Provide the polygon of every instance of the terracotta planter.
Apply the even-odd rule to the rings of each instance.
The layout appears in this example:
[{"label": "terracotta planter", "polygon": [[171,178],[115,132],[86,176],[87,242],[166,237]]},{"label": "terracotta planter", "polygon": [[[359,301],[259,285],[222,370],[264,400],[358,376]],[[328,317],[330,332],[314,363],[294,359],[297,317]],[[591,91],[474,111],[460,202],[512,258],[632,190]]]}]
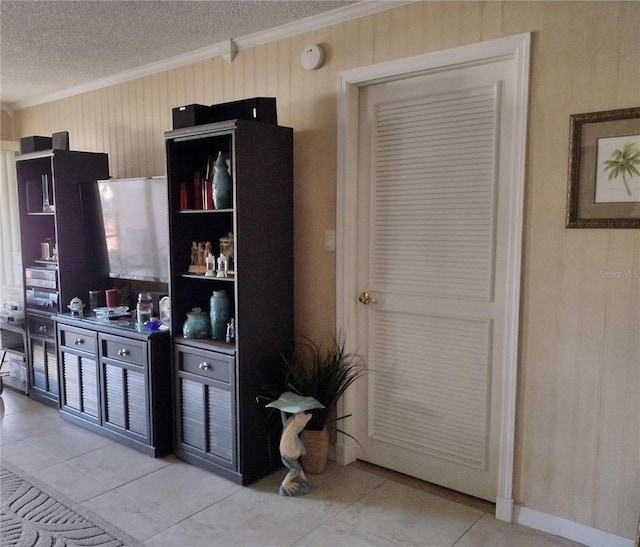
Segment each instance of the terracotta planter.
[{"label": "terracotta planter", "polygon": [[324,472],[327,463],[329,444],[329,433],[327,428],[320,430],[303,430],[300,436],[306,450],[306,455],[301,458],[302,465],[305,473],[314,474],[320,474]]}]

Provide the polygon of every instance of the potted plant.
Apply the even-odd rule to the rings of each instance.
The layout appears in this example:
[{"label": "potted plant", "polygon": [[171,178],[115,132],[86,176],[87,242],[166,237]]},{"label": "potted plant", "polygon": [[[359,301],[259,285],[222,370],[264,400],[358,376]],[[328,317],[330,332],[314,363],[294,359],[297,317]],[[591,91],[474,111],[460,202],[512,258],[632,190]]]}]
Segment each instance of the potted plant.
[{"label": "potted plant", "polygon": [[353,382],[366,373],[363,359],[355,352],[346,352],[344,337],[331,336],[329,342],[318,344],[306,338],[295,345],[291,358],[285,359],[286,366],[283,386],[268,388],[260,398],[269,402],[278,398],[282,392],[289,391],[299,395],[313,397],[325,407],[310,410],[312,416],[300,436],[305,446],[306,454],[302,459],[303,469],[309,473],[322,473],[326,466],[329,444],[329,430],[333,429],[352,438],[352,436],[338,428],[336,423],[351,415],[337,415],[337,403]]}]

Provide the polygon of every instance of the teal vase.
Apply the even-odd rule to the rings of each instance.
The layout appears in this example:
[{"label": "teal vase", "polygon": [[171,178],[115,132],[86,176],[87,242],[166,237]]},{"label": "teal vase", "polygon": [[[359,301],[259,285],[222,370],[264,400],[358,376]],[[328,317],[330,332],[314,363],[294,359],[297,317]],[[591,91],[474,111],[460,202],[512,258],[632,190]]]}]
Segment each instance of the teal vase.
[{"label": "teal vase", "polygon": [[232,207],[232,184],[231,177],[228,171],[226,162],[222,153],[220,151],[214,164],[213,187],[213,193],[214,209],[226,209]]},{"label": "teal vase", "polygon": [[187,312],[187,319],[183,325],[183,334],[184,338],[195,339],[205,339],[209,337],[209,322],[207,319],[206,312],[202,311],[201,308],[193,308],[191,312]]},{"label": "teal vase", "polygon": [[217,290],[219,291],[214,291],[210,299],[210,312],[211,338],[217,340],[225,340],[228,322],[230,317],[230,306],[229,299],[225,290]]}]

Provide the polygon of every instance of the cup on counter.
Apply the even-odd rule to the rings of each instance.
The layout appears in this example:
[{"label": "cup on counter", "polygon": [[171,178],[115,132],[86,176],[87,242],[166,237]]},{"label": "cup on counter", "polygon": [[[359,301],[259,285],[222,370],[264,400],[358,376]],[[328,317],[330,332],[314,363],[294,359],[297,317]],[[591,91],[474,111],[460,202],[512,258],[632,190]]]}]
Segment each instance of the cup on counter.
[{"label": "cup on counter", "polygon": [[89,291],[89,306],[92,313],[95,309],[101,307],[101,301],[102,291],[97,290]]},{"label": "cup on counter", "polygon": [[118,293],[117,289],[107,289],[105,292],[106,306],[109,307],[117,307],[118,305]]},{"label": "cup on counter", "polygon": [[41,259],[44,260],[50,260],[51,258],[51,246],[49,242],[44,242],[40,244],[41,248]]}]

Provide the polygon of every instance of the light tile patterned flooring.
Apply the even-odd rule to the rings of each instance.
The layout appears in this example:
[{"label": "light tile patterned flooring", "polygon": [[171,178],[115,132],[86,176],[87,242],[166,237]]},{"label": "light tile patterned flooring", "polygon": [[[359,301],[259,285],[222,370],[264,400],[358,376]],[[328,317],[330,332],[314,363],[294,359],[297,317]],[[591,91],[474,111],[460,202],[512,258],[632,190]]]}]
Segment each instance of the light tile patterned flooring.
[{"label": "light tile patterned flooring", "polygon": [[362,463],[344,467],[333,465],[322,475],[310,476],[313,491],[307,496],[291,498],[281,497],[277,493],[285,468],[248,487],[242,487],[170,456],[154,459],[62,420],[55,409],[40,404],[6,388],[0,398],[0,458],[16,465],[150,547],[277,546],[384,546],[401,545],[462,547],[483,546],[551,547],[579,545],[573,542],[524,527],[494,520],[491,504]]}]

